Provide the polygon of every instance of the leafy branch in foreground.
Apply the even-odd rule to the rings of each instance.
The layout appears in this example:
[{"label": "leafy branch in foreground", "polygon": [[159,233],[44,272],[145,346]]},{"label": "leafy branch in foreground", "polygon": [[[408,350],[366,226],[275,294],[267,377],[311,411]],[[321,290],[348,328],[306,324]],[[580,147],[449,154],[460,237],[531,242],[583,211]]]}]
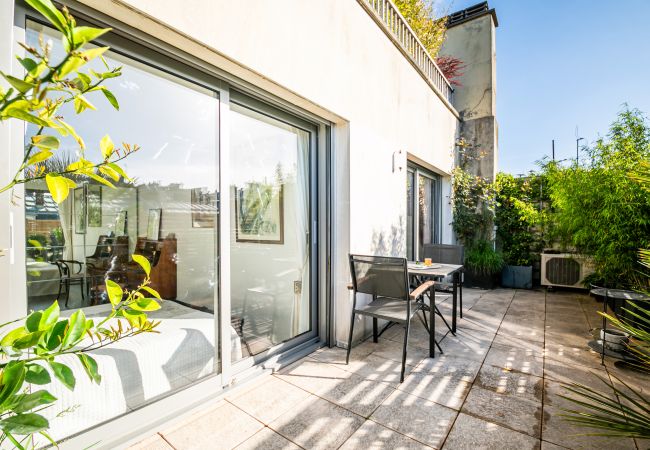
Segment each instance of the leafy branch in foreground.
[{"label": "leafy branch in foreground", "polygon": [[[99,91],[116,110],[120,105],[110,90],[103,85],[104,81],[121,75],[121,68],[110,69],[102,56],[109,47],[83,47],[110,30],[76,25],[76,21],[65,8],[59,11],[50,0],[25,0],[28,4],[38,11],[61,33],[65,56],[59,61],[52,61],[52,41],[45,42],[40,35],[38,48],[21,44],[26,55],[16,57],[26,71],[22,79],[0,71],[0,75],[9,85],[6,90],[0,87],[0,123],[12,118],[36,125],[38,129],[26,146],[23,160],[8,183],[0,188],[0,193],[12,190],[16,185],[43,178],[55,202],[64,202],[79,179],[87,179],[115,189],[115,183],[132,181],[118,163],[139,148],[125,143],[122,149],[116,148],[108,134],[100,140],[99,147],[101,158],[93,162],[85,156],[86,144],[61,114],[62,106],[71,102],[77,115],[95,107],[86,96]],[[57,399],[47,390],[39,387],[50,384],[54,378],[71,390],[75,388],[77,377],[65,361],[76,356],[90,380],[98,385],[101,381],[99,366],[90,352],[141,333],[154,332],[159,323],[148,319],[147,313],[159,309],[160,294],[150,286],[150,265],[148,259],[134,254],[133,259],[145,272],[144,282],[134,290],[124,290],[115,282],[106,279],[106,294],[112,308],[106,317],[96,320],[87,318],[82,310],[75,311],[67,318],[62,318],[57,300],[44,311],[34,311],[25,317],[0,324],[0,447],[10,444],[19,449],[31,448],[40,445],[35,439],[38,434],[56,446],[56,442],[48,435],[49,421],[40,413],[56,404]],[[71,136],[79,147],[76,156],[61,152],[59,138],[53,134],[63,137]],[[106,67],[106,72],[82,71],[83,65],[100,57]]]}]

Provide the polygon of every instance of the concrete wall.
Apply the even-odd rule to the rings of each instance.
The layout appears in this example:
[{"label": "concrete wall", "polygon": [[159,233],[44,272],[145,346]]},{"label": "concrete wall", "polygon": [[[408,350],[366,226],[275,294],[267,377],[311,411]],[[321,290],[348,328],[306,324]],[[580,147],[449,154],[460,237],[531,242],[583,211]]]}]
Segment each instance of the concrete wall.
[{"label": "concrete wall", "polygon": [[475,174],[490,179],[494,178],[497,170],[498,140],[498,129],[496,118],[496,25],[491,13],[486,13],[447,29],[447,38],[441,50],[441,55],[450,55],[461,59],[465,64],[464,73],[460,81],[463,85],[455,89],[453,102],[461,117],[460,136],[472,144],[479,147],[486,155],[482,160],[475,162],[470,169]]}]

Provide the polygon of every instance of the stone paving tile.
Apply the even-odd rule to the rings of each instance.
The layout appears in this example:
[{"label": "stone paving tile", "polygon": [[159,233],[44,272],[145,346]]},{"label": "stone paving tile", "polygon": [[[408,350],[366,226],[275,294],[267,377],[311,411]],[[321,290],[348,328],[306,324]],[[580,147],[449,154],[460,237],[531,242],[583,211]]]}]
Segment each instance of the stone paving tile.
[{"label": "stone paving tile", "polygon": [[278,418],[271,423],[269,427],[291,441],[304,448],[315,449],[328,449],[337,448],[342,444],[366,421],[361,417],[347,410],[322,399],[312,396]]},{"label": "stone paving tile", "polygon": [[404,450],[427,449],[431,449],[432,447],[425,445],[397,432],[383,426],[371,420],[367,420],[338,450],[386,450],[399,449]]},{"label": "stone paving tile", "polygon": [[601,367],[601,360],[600,355],[589,348],[586,343],[580,344],[577,342],[571,345],[557,344],[547,342],[545,346],[545,358],[555,361],[570,365],[580,365],[597,368]]},{"label": "stone paving tile", "polygon": [[562,450],[567,448],[568,447],[563,447],[549,442],[543,441],[541,443],[541,450]]},{"label": "stone paving tile", "polygon": [[500,347],[505,349],[516,348],[524,350],[529,354],[533,356],[543,358],[544,354],[544,343],[542,342],[520,338],[515,338],[507,335],[497,334],[492,345],[494,347]]},{"label": "stone paving tile", "polygon": [[462,328],[458,328],[455,337],[450,333],[439,343],[445,355],[455,357],[475,360],[481,362],[487,353],[494,338],[494,334],[485,331],[481,331]]},{"label": "stone paving tile", "polygon": [[[574,398],[585,401],[584,399],[567,389],[568,385],[549,380],[545,380],[544,406],[553,407],[564,409],[582,409],[582,408],[564,397]],[[614,401],[616,401],[616,396],[603,383],[598,384],[593,387],[600,392],[607,395]]]},{"label": "stone paving tile", "polygon": [[484,365],[479,372],[475,385],[490,390],[503,394],[526,398],[533,401],[541,401],[543,393],[543,379],[538,377],[521,373],[513,372],[500,368],[487,365]]},{"label": "stone paving tile", "polygon": [[490,365],[537,376],[542,378],[544,369],[544,362],[543,357],[534,356],[533,351],[513,346],[509,347],[493,345],[486,357],[484,363]]},{"label": "stone paving tile", "polygon": [[636,447],[632,439],[612,438],[608,438],[592,436],[586,436],[580,435],[589,432],[584,428],[578,427],[564,420],[558,415],[562,413],[557,407],[545,406],[542,430],[542,439],[555,444],[578,450],[596,449],[619,450],[634,450]]},{"label": "stone paving tile", "polygon": [[133,446],[129,447],[129,450],[174,450],[174,448],[167,443],[158,433],[144,440],[139,442]]},{"label": "stone paving tile", "polygon": [[[396,361],[371,354],[360,360],[351,360],[348,365],[342,364],[336,366],[366,380],[379,381],[396,385],[400,383],[401,366],[401,362]],[[405,378],[415,367],[407,364],[405,368]]]},{"label": "stone paving tile", "polygon": [[427,359],[413,371],[397,389],[454,409],[459,409],[463,401],[471,388],[471,384],[480,368],[481,364],[473,360],[448,356],[439,356],[433,359]]},{"label": "stone paving tile", "polygon": [[397,390],[381,404],[373,414],[370,419],[384,426],[397,431],[420,442],[424,443],[434,448],[440,448],[456,416],[457,412],[433,402],[427,401],[419,397]]},{"label": "stone paving tile", "polygon": [[308,357],[287,368],[274,375],[277,377],[300,388],[313,394],[320,395],[332,389],[346,379],[352,377],[351,373],[329,364],[318,361]]},{"label": "stone paving tile", "polygon": [[532,450],[540,448],[540,441],[532,437],[492,423],[461,413],[458,417],[445,443],[443,449],[457,450],[496,449],[505,450],[509,449],[516,450],[524,450],[528,449]]},{"label": "stone paving tile", "polygon": [[222,402],[212,409],[195,415],[172,428],[160,434],[177,450],[187,450],[201,448],[215,448],[229,449],[234,447],[246,440],[263,428],[263,424],[230,403]]},{"label": "stone paving tile", "polygon": [[248,391],[227,397],[228,401],[263,423],[267,424],[308,397],[309,393],[304,390],[274,376],[270,376],[265,382]]},{"label": "stone paving tile", "polygon": [[548,380],[565,383],[569,383],[576,382],[590,387],[601,388],[604,384],[597,378],[599,377],[607,379],[607,373],[602,366],[598,367],[590,367],[563,363],[549,359],[545,359],[545,378]]},{"label": "stone paving tile", "polygon": [[534,437],[539,437],[541,429],[542,405],[541,401],[534,401],[524,398],[497,393],[491,390],[484,389],[474,386],[471,390],[463,405],[462,412],[499,424]]},{"label": "stone paving tile", "polygon": [[[402,359],[402,355],[403,343],[380,338],[378,343],[371,344],[377,348],[373,351],[373,355],[387,359],[393,360],[401,363]],[[416,346],[411,343],[408,344],[407,351],[406,363],[415,367],[421,361],[429,356],[428,348],[424,348]]]},{"label": "stone paving tile", "polygon": [[270,450],[298,450],[301,448],[267,427],[265,427],[250,438],[235,448],[237,450],[255,450],[259,449]]}]

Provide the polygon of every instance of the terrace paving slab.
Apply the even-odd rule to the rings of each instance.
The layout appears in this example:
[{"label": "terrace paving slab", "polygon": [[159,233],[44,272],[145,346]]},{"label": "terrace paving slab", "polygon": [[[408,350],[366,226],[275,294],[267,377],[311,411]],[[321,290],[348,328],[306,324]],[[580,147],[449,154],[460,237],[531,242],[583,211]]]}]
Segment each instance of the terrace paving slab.
[{"label": "terrace paving slab", "polygon": [[431,449],[432,447],[425,445],[391,429],[385,427],[371,420],[367,420],[338,450],[390,450],[394,449],[409,450]]},{"label": "terrace paving slab", "polygon": [[445,443],[443,449],[455,450],[470,450],[483,449],[487,450],[496,449],[505,450],[509,449],[514,450],[534,450],[540,448],[540,441],[535,438],[489,422],[461,413],[458,417]]},{"label": "terrace paving slab", "polygon": [[471,390],[463,406],[461,412],[495,423],[531,436],[539,438],[541,430],[542,402],[498,393],[475,386]]},{"label": "terrace paving slab", "polygon": [[[436,334],[444,351],[432,359],[428,357],[428,332],[419,321],[414,322],[410,333],[405,382],[399,383],[403,331],[398,327],[389,328],[374,344],[370,338],[354,345],[349,364],[345,364],[346,350],[338,348],[323,348],[271,375],[234,390],[219,402],[175,423],[151,431],[152,435],[131,448],[138,449],[182,450],[191,448],[286,449],[306,448],[381,449],[403,448],[494,449],[626,449],[645,448],[646,442],[624,439],[578,436],[588,430],[577,428],[560,417],[561,408],[574,405],[559,396],[568,393],[562,383],[576,382],[605,391],[604,385],[592,374],[617,376],[647,396],[650,390],[650,377],[614,366],[609,358],[603,367],[599,355],[587,347],[591,326],[600,324],[594,319],[602,305],[585,295],[564,292],[522,291],[503,289],[488,291],[465,289],[465,306],[456,337],[447,334],[440,318],[436,320]],[[448,298],[438,305],[446,317],[450,315],[451,302]]]}]

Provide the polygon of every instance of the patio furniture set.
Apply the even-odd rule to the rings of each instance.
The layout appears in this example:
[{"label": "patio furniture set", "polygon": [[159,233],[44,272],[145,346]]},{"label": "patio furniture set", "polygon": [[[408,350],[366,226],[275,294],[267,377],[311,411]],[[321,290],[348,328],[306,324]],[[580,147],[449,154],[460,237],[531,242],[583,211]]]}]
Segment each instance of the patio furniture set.
[{"label": "patio furniture set", "polygon": [[[425,264],[410,261],[405,258],[358,255],[350,254],[349,258],[352,282],[348,287],[353,291],[353,304],[345,364],[349,364],[356,315],[373,317],[373,342],[377,342],[380,335],[395,323],[404,327],[404,335],[401,366],[400,383],[404,381],[405,368],[409,334],[412,318],[417,317],[429,333],[429,357],[434,358],[436,346],[441,353],[444,353],[435,335],[435,315],[440,317],[450,333],[455,335],[458,317],[462,318],[462,290],[463,246],[435,244],[424,247]],[[452,301],[451,325],[446,319],[435,303],[442,296],[447,298],[451,295]],[[359,303],[358,293],[371,296],[372,300],[366,304]],[[379,320],[387,321],[379,332]],[[440,290],[451,290],[451,294]],[[452,283],[444,282],[450,278]]]}]

